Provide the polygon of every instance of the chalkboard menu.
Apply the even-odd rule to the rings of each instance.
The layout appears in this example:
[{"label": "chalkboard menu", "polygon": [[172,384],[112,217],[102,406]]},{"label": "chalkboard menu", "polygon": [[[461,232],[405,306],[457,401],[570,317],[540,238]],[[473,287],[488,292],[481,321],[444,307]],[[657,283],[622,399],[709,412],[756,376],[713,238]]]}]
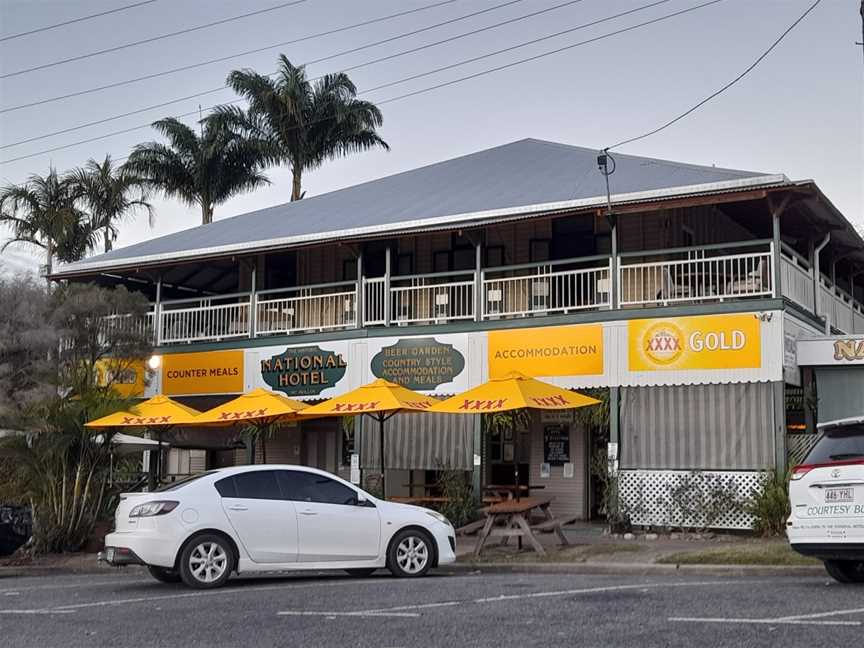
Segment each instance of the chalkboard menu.
[{"label": "chalkboard menu", "polygon": [[571,461],[570,456],[570,445],[569,426],[561,424],[562,425],[548,425],[544,427],[544,462],[554,466],[560,466]]}]

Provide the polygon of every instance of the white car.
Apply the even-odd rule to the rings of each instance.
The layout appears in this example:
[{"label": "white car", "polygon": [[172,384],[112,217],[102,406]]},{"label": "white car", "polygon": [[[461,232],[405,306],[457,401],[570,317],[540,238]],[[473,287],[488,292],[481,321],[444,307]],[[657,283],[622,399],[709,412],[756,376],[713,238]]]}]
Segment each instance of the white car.
[{"label": "white car", "polygon": [[154,492],[123,494],[115,515],[115,530],[106,536],[103,558],[112,565],[135,564],[146,565],[154,578],[164,582],[183,582],[194,588],[211,588],[223,585],[232,573],[245,574],[250,572],[336,569],[361,577],[385,567],[398,577],[423,577],[430,568],[455,561],[455,531],[446,518],[433,510],[380,500],[332,474],[312,468],[289,465],[253,465],[204,472]]},{"label": "white car", "polygon": [[789,492],[792,513],[787,522],[787,535],[792,548],[800,554],[821,559],[832,577],[843,583],[864,583],[864,416],[819,425],[821,436],[802,464],[792,469]]}]

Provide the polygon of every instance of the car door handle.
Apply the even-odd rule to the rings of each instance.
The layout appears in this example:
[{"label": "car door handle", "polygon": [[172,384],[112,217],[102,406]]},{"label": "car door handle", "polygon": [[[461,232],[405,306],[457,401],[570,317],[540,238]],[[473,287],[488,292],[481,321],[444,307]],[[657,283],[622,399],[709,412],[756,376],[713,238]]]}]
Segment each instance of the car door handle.
[{"label": "car door handle", "polygon": [[303,515],[310,516],[314,516],[318,514],[317,512],[310,510],[306,510],[304,511],[300,511],[300,514]]},{"label": "car door handle", "polygon": [[248,507],[240,505],[232,505],[227,507],[229,510],[236,511],[244,511],[248,510]]}]

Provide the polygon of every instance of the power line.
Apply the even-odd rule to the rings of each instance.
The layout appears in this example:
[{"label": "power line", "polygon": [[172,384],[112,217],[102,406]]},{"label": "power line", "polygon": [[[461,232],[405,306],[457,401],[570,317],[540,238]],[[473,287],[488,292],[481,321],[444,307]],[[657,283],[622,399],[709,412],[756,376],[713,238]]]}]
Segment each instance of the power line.
[{"label": "power line", "polygon": [[[297,38],[291,40],[199,62],[112,83],[66,94],[0,109],[0,113],[5,113],[93,93],[142,81],[162,77],[179,72],[185,71],[267,50],[303,42],[317,38],[330,35],[416,13],[456,2],[458,0],[445,0],[413,9],[390,14],[385,16]],[[157,0],[148,0],[149,3]]]},{"label": "power line", "polygon": [[[215,88],[115,115],[21,140],[0,146],[0,150],[97,125],[145,112],[209,94],[231,90],[225,85]],[[463,20],[524,1],[525,0],[508,0],[503,3],[428,26],[400,34],[313,60],[305,62],[301,65],[309,65],[319,63],[410,36]],[[479,33],[507,24],[532,17],[556,9],[583,1],[584,0],[569,0],[561,4],[489,26],[480,28],[440,41],[390,55],[343,70],[346,71],[388,60],[447,42]],[[264,76],[276,76],[279,72],[272,72]],[[321,77],[316,77],[310,80],[315,80]]]},{"label": "power line", "polygon": [[45,27],[37,28],[7,36],[0,37],[0,42],[11,40],[41,32],[52,30],[61,27],[107,15],[124,11],[141,6],[156,2],[158,0],[144,0],[139,2],[109,10],[104,11],[50,25]]},{"label": "power line", "polygon": [[[582,41],[509,63],[408,93],[376,102],[377,106],[398,101],[469,80],[473,79],[529,62],[537,60],[572,49],[644,27],[723,2],[725,0],[709,0],[709,1],[631,26],[623,28]],[[147,128],[152,125],[148,124],[143,126],[137,126],[47,149],[34,153],[6,160],[0,161],[1,165],[30,158],[123,134]],[[197,110],[188,113],[176,115],[175,119],[197,114]],[[367,92],[361,92],[361,96]]]},{"label": "power line", "polygon": [[[567,29],[473,58],[368,89],[366,93],[396,85],[480,60],[547,40],[663,4],[672,0],[657,0],[651,3]],[[444,39],[344,68],[340,72],[348,72],[371,65],[390,60],[485,31],[578,3],[584,0],[569,0],[563,3]],[[14,147],[23,144],[79,130],[175,103],[181,100],[171,101],[122,114],[58,130],[0,146],[0,150]],[[323,61],[343,54],[344,52],[304,63],[306,65]],[[193,111],[176,116],[183,117],[193,115]],[[190,95],[182,99],[191,99],[200,95]],[[227,104],[239,103],[242,99],[227,102]],[[219,91],[227,90],[227,87],[219,87]],[[148,124],[134,128],[147,128]],[[311,82],[322,77],[312,77]],[[216,106],[211,106],[206,109],[210,110]],[[274,76],[274,72],[266,76]]]},{"label": "power line", "polygon": [[689,115],[734,85],[743,78],[751,71],[777,47],[782,40],[820,4],[822,0],[815,0],[806,10],[803,14],[796,19],[755,61],[736,77],[716,91],[684,112],[662,125],[641,135],[624,140],[604,149],[608,150],[646,138],[667,128]]},{"label": "power line", "polygon": [[275,6],[204,24],[121,45],[63,59],[49,63],[31,67],[0,75],[0,79],[8,78],[88,58],[152,42],[205,29],[245,18],[270,12],[306,2],[306,0],[293,0]]}]

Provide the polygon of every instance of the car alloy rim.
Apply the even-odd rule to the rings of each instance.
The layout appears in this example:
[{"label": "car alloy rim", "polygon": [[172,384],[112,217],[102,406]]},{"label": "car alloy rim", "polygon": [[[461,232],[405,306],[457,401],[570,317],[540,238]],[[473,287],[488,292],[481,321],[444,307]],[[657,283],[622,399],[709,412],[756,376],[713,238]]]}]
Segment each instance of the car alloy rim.
[{"label": "car alloy rim", "polygon": [[399,567],[405,572],[411,574],[421,572],[427,563],[429,551],[426,544],[421,538],[412,535],[402,540],[397,548],[396,556]]},{"label": "car alloy rim", "polygon": [[194,577],[200,582],[209,583],[216,581],[225,573],[228,564],[228,560],[226,552],[218,543],[212,542],[203,542],[195,547],[190,556],[189,563],[190,569]]}]

